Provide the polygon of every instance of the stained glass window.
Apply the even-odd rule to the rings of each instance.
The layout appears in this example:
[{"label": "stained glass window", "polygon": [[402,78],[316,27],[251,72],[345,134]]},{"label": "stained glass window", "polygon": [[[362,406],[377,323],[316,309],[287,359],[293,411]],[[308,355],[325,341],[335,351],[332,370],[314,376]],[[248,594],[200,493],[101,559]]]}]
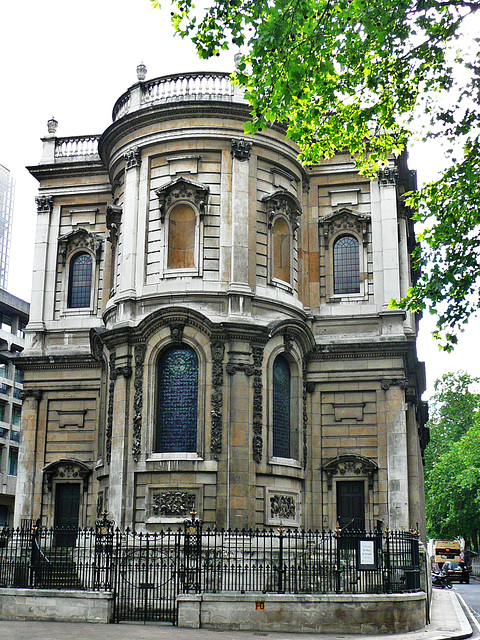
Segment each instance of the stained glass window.
[{"label": "stained glass window", "polygon": [[334,254],[333,258],[334,264],[334,293],[338,294],[360,293],[359,243],[357,239],[352,236],[343,236],[334,243]]},{"label": "stained glass window", "polygon": [[69,291],[68,294],[68,308],[82,308],[90,306],[92,271],[92,257],[87,253],[79,253],[73,257],[70,263]]},{"label": "stained glass window", "polygon": [[197,448],[197,415],[198,393],[198,358],[193,349],[185,345],[169,347],[161,356],[158,368],[158,399],[156,447],[156,451],[163,453],[186,452],[195,452]]},{"label": "stained glass window", "polygon": [[291,398],[291,377],[290,366],[284,355],[278,355],[274,362],[273,369],[273,455],[276,457],[291,458],[291,452],[290,441],[291,435],[291,410],[290,406]]}]

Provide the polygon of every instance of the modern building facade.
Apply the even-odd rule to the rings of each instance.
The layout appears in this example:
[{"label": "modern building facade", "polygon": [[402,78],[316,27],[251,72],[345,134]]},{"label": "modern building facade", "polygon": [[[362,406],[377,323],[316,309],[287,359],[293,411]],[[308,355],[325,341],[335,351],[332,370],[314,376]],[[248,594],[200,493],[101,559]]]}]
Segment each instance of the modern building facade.
[{"label": "modern building facade", "polygon": [[15,182],[7,168],[0,164],[0,289],[6,289],[8,281],[8,271],[11,234],[15,187]]},{"label": "modern building facade", "polygon": [[21,420],[23,381],[23,372],[16,367],[16,359],[19,353],[23,350],[25,342],[25,328],[28,322],[29,310],[29,304],[0,288],[0,316],[1,320],[0,329],[0,526],[13,525],[14,510],[19,448],[21,437]]},{"label": "modern building facade", "polygon": [[412,279],[413,224],[401,196],[416,185],[403,156],[380,171],[376,181],[359,176],[349,154],[338,155],[320,165],[306,168],[297,161],[298,150],[279,125],[247,139],[242,133],[250,108],[227,74],[188,73],[146,81],[140,67],[139,80],[114,104],[113,123],[99,136],[58,138],[55,121],[50,121],[41,161],[29,171],[39,180],[38,217],[31,313],[22,365],[25,375],[22,446],[19,467],[17,520],[40,518],[43,525],[70,524],[90,525],[105,507],[118,526],[153,531],[183,522],[193,509],[206,524],[228,527],[274,526],[319,528],[387,526],[394,530],[424,525],[422,452],[427,440],[423,365],[416,360],[416,319],[402,311],[389,309],[389,301],[404,294]]}]

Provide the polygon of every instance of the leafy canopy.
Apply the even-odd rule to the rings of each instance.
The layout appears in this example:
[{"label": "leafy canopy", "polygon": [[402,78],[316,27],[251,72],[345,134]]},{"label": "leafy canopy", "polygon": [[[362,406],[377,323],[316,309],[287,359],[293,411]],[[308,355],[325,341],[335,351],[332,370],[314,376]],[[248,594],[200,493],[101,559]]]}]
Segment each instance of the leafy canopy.
[{"label": "leafy canopy", "polygon": [[449,372],[436,381],[434,394],[430,400],[431,416],[428,424],[431,434],[430,443],[425,452],[425,481],[427,530],[430,537],[452,539],[462,536],[474,546],[478,546],[478,533],[480,529],[480,394],[473,389],[480,383],[480,379],[472,377],[465,373],[453,374]]},{"label": "leafy canopy", "polygon": [[[299,145],[301,162],[311,165],[346,149],[354,156],[358,169],[372,177],[389,156],[401,153],[412,134],[446,138],[465,147],[442,178],[411,197],[408,204],[417,210],[416,218],[427,225],[422,235],[423,244],[416,256],[417,267],[423,267],[423,274],[404,300],[391,302],[418,312],[427,306],[438,315],[438,335],[449,349],[456,340],[455,333],[478,305],[480,272],[479,248],[480,217],[478,192],[480,183],[479,138],[480,64],[476,56],[478,40],[468,43],[462,36],[462,28],[480,7],[480,0],[211,0],[198,10],[192,0],[175,0],[171,19],[178,34],[192,39],[201,58],[208,58],[234,46],[244,52],[233,80],[244,88],[251,107],[251,121],[246,124],[245,133],[254,133],[278,121],[285,124],[288,136]],[[155,7],[160,0],[150,0]]]}]

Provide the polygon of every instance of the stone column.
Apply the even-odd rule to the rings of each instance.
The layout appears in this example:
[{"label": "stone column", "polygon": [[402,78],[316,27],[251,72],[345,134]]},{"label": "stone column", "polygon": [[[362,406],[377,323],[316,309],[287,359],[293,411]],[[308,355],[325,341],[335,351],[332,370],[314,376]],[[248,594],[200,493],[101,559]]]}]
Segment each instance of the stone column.
[{"label": "stone column", "polygon": [[121,301],[136,298],[136,292],[137,241],[140,162],[140,152],[138,148],[134,147],[124,155],[125,165],[125,186],[122,227],[122,253],[120,275],[120,280],[117,293],[117,300]]},{"label": "stone column", "polygon": [[39,412],[39,406],[42,396],[42,391],[26,389],[21,393],[22,401],[22,438],[19,450],[18,471],[16,487],[16,497],[14,517],[14,526],[19,527],[22,520],[36,517],[34,513],[34,492],[37,461],[37,447]]},{"label": "stone column", "polygon": [[[236,294],[252,294],[248,278],[249,256],[249,160],[253,143],[240,139],[233,139],[232,144],[232,195],[231,218],[231,266],[229,292]],[[243,309],[234,309],[234,313],[242,315]]]},{"label": "stone column", "polygon": [[408,501],[409,491],[408,466],[407,437],[406,410],[404,392],[406,385],[406,380],[401,379],[397,380],[382,380],[382,388],[385,392],[385,416],[387,477],[388,525],[391,530],[408,530],[410,525]]},{"label": "stone column", "polygon": [[125,520],[125,504],[127,492],[127,471],[129,451],[128,446],[128,430],[130,410],[130,379],[132,375],[132,369],[130,363],[131,357],[126,347],[117,350],[114,362],[115,369],[113,373],[114,382],[113,409],[111,432],[111,442],[109,447],[110,466],[109,481],[108,504],[109,517],[113,519],[118,527],[123,529],[126,525]]},{"label": "stone column", "polygon": [[254,371],[254,366],[251,362],[250,344],[242,341],[231,341],[229,351],[229,361],[226,368],[229,379],[229,419],[227,439],[227,527],[250,528],[255,526],[255,463],[253,459],[252,444],[252,386]]}]

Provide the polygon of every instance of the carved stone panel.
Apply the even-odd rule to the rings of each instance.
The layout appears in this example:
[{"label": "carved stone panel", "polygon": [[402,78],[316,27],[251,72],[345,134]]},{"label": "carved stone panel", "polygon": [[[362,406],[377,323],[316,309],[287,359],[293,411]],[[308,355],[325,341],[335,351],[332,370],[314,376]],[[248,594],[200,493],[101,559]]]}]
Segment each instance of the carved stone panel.
[{"label": "carved stone panel", "polygon": [[269,489],[266,496],[266,524],[271,525],[275,525],[300,526],[300,497],[299,493],[295,492],[284,491]]},{"label": "carved stone panel", "polygon": [[218,340],[211,345],[212,361],[212,385],[211,408],[211,443],[210,448],[213,455],[217,459],[222,450],[223,400],[223,372],[224,344]]}]

